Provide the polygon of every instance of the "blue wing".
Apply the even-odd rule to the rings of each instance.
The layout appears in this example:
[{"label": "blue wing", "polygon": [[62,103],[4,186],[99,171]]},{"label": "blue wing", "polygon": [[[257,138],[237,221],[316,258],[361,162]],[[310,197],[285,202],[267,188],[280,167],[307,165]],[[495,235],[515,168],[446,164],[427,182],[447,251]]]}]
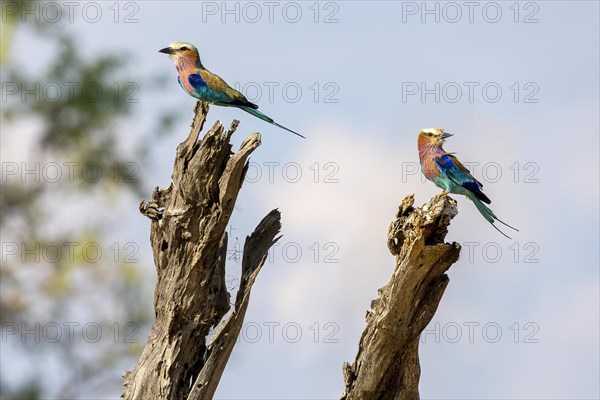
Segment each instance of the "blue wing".
[{"label": "blue wing", "polygon": [[202,78],[200,74],[190,74],[188,78],[189,83],[195,88],[198,90],[199,88],[203,87],[207,87],[206,83]]},{"label": "blue wing", "polygon": [[434,158],[435,163],[443,174],[454,183],[472,192],[481,200],[487,203],[491,203],[490,199],[481,191],[482,184],[471,175],[468,169],[461,164],[454,156],[447,154]]},{"label": "blue wing", "polygon": [[234,98],[233,99],[229,92],[234,90],[226,86],[225,88],[230,90],[221,90],[213,84],[207,83],[200,74],[189,74],[188,81],[193,88],[197,97],[202,100],[221,105],[230,106],[247,105],[251,104],[244,98],[245,102],[241,102]]}]

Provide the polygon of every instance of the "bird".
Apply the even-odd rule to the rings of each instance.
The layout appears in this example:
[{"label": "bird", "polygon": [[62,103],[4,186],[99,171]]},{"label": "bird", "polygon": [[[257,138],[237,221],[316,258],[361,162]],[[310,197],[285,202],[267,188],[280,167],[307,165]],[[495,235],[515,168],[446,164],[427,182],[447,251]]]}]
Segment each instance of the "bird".
[{"label": "bird", "polygon": [[241,93],[230,86],[220,77],[206,69],[201,62],[198,50],[194,45],[186,42],[173,42],[167,47],[158,51],[162,53],[168,54],[174,63],[178,73],[178,81],[181,87],[190,95],[200,100],[221,106],[236,107],[260,119],[303,138],[304,136],[294,131],[275,122],[274,120],[258,110],[258,105],[251,102]]},{"label": "bird", "polygon": [[470,171],[451,153],[446,152],[443,148],[444,141],[454,135],[444,132],[443,128],[426,128],[419,132],[417,144],[422,172],[426,178],[442,189],[444,194],[451,193],[463,195],[470,199],[484,218],[498,231],[507,238],[512,239],[493,224],[496,221],[518,232],[518,230],[499,219],[487,205],[492,202],[482,191],[483,185],[471,175]]}]

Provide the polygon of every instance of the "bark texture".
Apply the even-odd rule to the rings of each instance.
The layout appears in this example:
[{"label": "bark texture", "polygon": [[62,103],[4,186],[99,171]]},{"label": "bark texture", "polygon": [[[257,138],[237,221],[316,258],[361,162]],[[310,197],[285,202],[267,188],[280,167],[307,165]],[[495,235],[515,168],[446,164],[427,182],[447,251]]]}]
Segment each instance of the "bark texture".
[{"label": "bark texture", "polygon": [[[140,212],[152,220],[150,238],[158,277],[154,295],[155,320],[145,348],[134,370],[125,372],[123,398],[130,399],[210,399],[213,395],[241,328],[249,300],[251,288],[266,258],[268,250],[278,239],[277,235],[281,227],[278,210],[271,211],[259,224],[252,235],[246,238],[243,254],[241,283],[238,291],[234,310],[230,312],[230,296],[225,284],[225,263],[227,256],[227,226],[248,167],[247,160],[251,152],[261,144],[259,133],[250,134],[236,153],[232,153],[229,141],[239,122],[234,120],[227,132],[218,121],[200,141],[200,135],[208,110],[208,104],[197,102],[190,135],[177,148],[171,184],[166,188],[154,190],[151,200],[140,204]],[[211,329],[216,327],[209,344],[207,342]]]},{"label": "bark texture", "polygon": [[444,243],[450,221],[457,213],[456,201],[445,195],[434,196],[429,203],[419,208],[413,208],[414,196],[410,195],[403,200],[395,219],[391,224],[388,233],[388,247],[391,253],[396,256],[396,268],[388,284],[379,290],[379,297],[373,301],[366,317],[367,326],[360,340],[358,352],[353,364],[344,363],[343,370],[346,388],[342,400],[386,400],[390,399],[403,400],[419,399],[418,386],[420,371],[418,352],[420,334],[431,321],[450,279],[445,273],[459,257],[461,245]]}]

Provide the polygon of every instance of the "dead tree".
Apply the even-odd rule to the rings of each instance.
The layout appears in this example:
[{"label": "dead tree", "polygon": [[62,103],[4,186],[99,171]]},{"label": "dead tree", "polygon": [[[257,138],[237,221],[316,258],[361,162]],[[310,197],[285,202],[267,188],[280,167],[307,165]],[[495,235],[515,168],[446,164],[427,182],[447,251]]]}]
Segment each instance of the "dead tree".
[{"label": "dead tree", "polygon": [[460,247],[457,243],[448,244],[444,242],[450,220],[457,214],[456,202],[445,195],[437,195],[421,208],[413,208],[414,196],[410,195],[403,200],[395,219],[391,224],[388,233],[388,248],[396,258],[396,267],[389,283],[379,290],[379,297],[371,303],[372,311],[367,312],[366,320],[367,325],[360,340],[358,352],[353,364],[344,363],[343,370],[346,388],[341,400],[419,400],[418,384],[420,375],[418,351],[420,335],[431,320],[438,306],[449,280],[445,273],[459,257]]},{"label": "dead tree", "polygon": [[[226,132],[218,121],[200,141],[200,135],[208,110],[208,104],[197,102],[190,135],[177,148],[171,184],[166,188],[154,190],[151,200],[140,204],[140,212],[152,220],[150,238],[158,277],[154,297],[155,319],[144,350],[134,370],[124,373],[124,398],[140,400],[166,399],[197,400],[212,398],[240,331],[248,304],[251,288],[281,227],[279,211],[274,210],[265,216],[251,235],[246,238],[242,258],[241,279],[234,310],[230,312],[230,296],[225,283],[225,263],[227,256],[227,225],[248,167],[247,158],[260,144],[260,135],[254,132],[242,144],[238,152],[232,153],[229,141],[238,124],[235,120]],[[361,338],[357,355],[353,365],[346,363],[343,368],[346,387],[342,399],[368,400],[373,399],[418,399],[418,383],[420,372],[418,353],[419,336],[433,316],[448,282],[446,271],[459,257],[460,245],[443,243],[450,220],[457,214],[455,201],[444,195],[437,196],[421,208],[413,208],[414,199],[412,195],[405,198],[388,232],[388,247],[396,259],[396,269],[389,283],[379,291],[379,298],[372,303],[373,311],[367,312],[367,326]],[[210,331],[216,327],[208,342]]]},{"label": "dead tree", "polygon": [[[236,153],[232,153],[229,141],[239,122],[235,120],[226,132],[218,121],[200,141],[200,135],[208,110],[208,104],[197,102],[190,135],[177,148],[171,185],[162,189],[155,189],[149,202],[140,204],[140,212],[152,220],[150,237],[157,274],[157,281],[154,297],[155,319],[144,350],[134,370],[125,372],[123,397],[127,399],[208,399],[212,398],[241,328],[249,300],[250,290],[266,258],[268,250],[278,239],[277,235],[281,227],[279,211],[274,210],[265,216],[251,235],[246,238],[243,252],[241,278],[234,309],[230,314],[230,296],[225,284],[225,263],[227,256],[227,226],[248,167],[247,158],[261,144],[259,133],[250,134]],[[215,331],[207,343],[210,330],[216,327]]]}]

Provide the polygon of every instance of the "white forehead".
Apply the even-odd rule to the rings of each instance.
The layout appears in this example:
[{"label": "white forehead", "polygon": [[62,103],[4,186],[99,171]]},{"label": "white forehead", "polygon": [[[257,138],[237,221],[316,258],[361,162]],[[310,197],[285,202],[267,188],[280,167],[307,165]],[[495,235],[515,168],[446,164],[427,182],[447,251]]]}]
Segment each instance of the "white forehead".
[{"label": "white forehead", "polygon": [[193,45],[191,43],[185,42],[172,42],[169,47],[175,50],[185,47],[191,50],[193,50],[197,51],[197,48]]},{"label": "white forehead", "polygon": [[440,135],[444,132],[443,128],[425,128],[420,131],[423,133],[430,133],[436,135]]}]

